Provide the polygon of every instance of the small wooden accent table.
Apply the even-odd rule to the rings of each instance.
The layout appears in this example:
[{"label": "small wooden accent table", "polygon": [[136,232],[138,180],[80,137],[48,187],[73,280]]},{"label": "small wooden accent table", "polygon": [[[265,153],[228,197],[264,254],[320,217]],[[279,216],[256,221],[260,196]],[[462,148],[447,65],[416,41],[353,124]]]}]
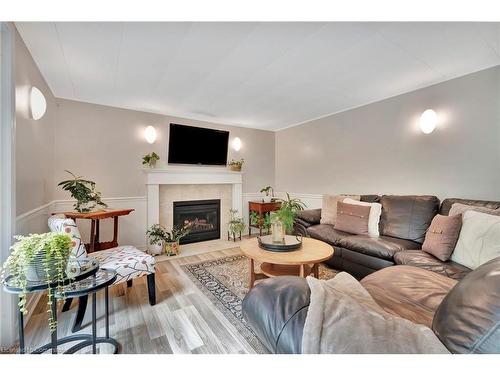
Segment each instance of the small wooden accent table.
[{"label": "small wooden accent table", "polygon": [[251,228],[254,227],[259,229],[259,235],[262,236],[262,227],[264,216],[266,213],[279,210],[281,206],[281,202],[270,202],[266,203],[261,201],[249,201],[249,218],[252,211],[259,213],[259,221],[257,226],[249,224],[249,237],[251,234]]},{"label": "small wooden accent table", "polygon": [[[135,209],[121,209],[113,210],[111,209],[95,211],[85,213],[73,212],[64,212],[63,214],[67,217],[72,219],[76,222],[77,219],[87,219],[91,220],[91,225],[90,242],[86,245],[88,253],[93,253],[91,252],[117,247],[118,243],[117,239],[118,235],[118,217],[130,214]],[[113,240],[108,242],[99,242],[100,230],[100,220],[109,218],[114,218],[114,227]]]},{"label": "small wooden accent table", "polygon": [[[249,273],[250,275],[249,288],[252,288],[256,280],[270,277],[286,275],[293,275],[303,277],[313,274],[314,277],[318,278],[319,268],[319,263],[328,259],[333,255],[334,251],[333,247],[326,243],[312,238],[303,238],[302,248],[289,252],[275,252],[266,250],[259,247],[257,238],[252,238],[242,241],[240,247],[243,253],[249,260]],[[262,273],[255,273],[255,261],[261,262],[261,269]]]}]

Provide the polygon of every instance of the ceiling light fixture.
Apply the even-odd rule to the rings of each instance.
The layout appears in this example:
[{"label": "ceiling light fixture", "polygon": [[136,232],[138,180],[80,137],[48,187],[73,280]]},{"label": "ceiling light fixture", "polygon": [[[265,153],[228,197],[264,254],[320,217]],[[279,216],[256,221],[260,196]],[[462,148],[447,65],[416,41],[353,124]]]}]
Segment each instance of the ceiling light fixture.
[{"label": "ceiling light fixture", "polygon": [[42,118],[46,112],[47,106],[46,100],[42,92],[38,88],[33,86],[30,93],[30,107],[31,115],[34,120],[38,120]]},{"label": "ceiling light fixture", "polygon": [[435,129],[437,125],[438,120],[437,115],[435,111],[431,109],[426,109],[422,114],[420,118],[420,127],[421,131],[425,134],[429,134],[433,132]]},{"label": "ceiling light fixture", "polygon": [[155,142],[157,138],[157,134],[156,129],[152,126],[147,126],[144,134],[146,141],[150,144],[156,143]]},{"label": "ceiling light fixture", "polygon": [[239,151],[241,149],[242,143],[240,138],[239,137],[235,137],[232,142],[232,147],[235,151]]}]

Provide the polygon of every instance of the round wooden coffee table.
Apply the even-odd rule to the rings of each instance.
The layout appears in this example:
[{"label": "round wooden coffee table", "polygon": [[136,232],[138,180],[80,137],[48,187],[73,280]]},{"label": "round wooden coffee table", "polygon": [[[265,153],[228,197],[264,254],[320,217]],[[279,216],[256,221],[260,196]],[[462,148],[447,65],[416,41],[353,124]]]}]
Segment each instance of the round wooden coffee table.
[{"label": "round wooden coffee table", "polygon": [[[257,238],[252,238],[242,241],[240,247],[243,253],[249,260],[249,271],[250,275],[249,288],[252,288],[256,280],[269,277],[288,275],[294,275],[304,277],[313,274],[317,279],[319,263],[328,259],[333,255],[334,251],[332,246],[324,242],[310,238],[303,238],[302,248],[289,252],[275,252],[266,250],[259,247]],[[255,273],[255,261],[261,262],[261,269],[262,273]]]}]

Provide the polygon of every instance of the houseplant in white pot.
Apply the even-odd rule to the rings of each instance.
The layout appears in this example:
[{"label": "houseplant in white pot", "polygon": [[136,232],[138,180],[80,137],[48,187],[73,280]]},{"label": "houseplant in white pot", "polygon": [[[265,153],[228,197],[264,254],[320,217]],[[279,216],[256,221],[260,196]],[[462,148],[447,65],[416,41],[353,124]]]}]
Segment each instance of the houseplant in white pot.
[{"label": "houseplant in white pot", "polygon": [[151,255],[158,255],[162,254],[163,250],[163,244],[165,236],[165,229],[158,224],[154,224],[148,229],[146,233],[149,239],[149,243],[148,250]]},{"label": "houseplant in white pot", "polygon": [[71,195],[77,202],[74,206],[75,210],[79,212],[90,212],[97,206],[108,207],[101,199],[101,193],[95,190],[95,183],[94,181],[82,179],[82,176],[78,176],[67,170],[65,171],[72,175],[73,179],[60,182],[57,186],[61,186],[64,190],[69,191]]},{"label": "houseplant in white pot", "polygon": [[273,197],[273,188],[270,186],[265,186],[267,187],[263,187],[260,191],[260,193],[264,193],[265,194],[262,199],[262,200],[264,203],[268,203],[272,201]]},{"label": "houseplant in white pot", "polygon": [[232,240],[237,241],[235,240],[239,237],[240,241],[241,239],[241,234],[245,227],[244,223],[243,218],[235,216],[238,212],[239,211],[235,209],[231,209],[229,210],[230,216],[230,220],[228,224],[228,240]]},{"label": "houseplant in white pot", "polygon": [[49,326],[51,331],[56,330],[56,323],[55,319],[52,315],[50,307],[52,303],[54,284],[57,292],[62,292],[63,285],[70,283],[66,274],[66,270],[72,246],[72,242],[69,235],[62,233],[53,233],[31,234],[27,236],[15,236],[17,241],[11,248],[11,253],[5,262],[2,268],[2,280],[5,279],[6,274],[16,277],[16,281],[21,291],[19,295],[19,309],[23,314],[27,314],[26,303],[26,298],[28,282],[32,282],[47,283],[49,320]]}]

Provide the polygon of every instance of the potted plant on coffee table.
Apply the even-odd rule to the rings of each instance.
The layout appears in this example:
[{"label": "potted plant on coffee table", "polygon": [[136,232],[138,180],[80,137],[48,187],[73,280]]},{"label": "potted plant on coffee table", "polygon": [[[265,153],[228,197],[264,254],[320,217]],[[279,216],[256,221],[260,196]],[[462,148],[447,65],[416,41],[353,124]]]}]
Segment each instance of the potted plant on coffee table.
[{"label": "potted plant on coffee table", "polygon": [[271,213],[271,230],[273,238],[273,242],[281,243],[284,242],[286,232],[287,233],[292,233],[293,229],[294,219],[298,210],[303,210],[306,206],[300,199],[296,198],[292,198],[289,193],[286,193],[286,199],[277,199],[281,204],[280,209]]},{"label": "potted plant on coffee table", "polygon": [[69,191],[71,195],[77,202],[74,206],[75,210],[79,212],[89,212],[97,206],[108,207],[101,199],[101,193],[95,190],[95,182],[90,180],[82,179],[82,176],[78,176],[67,170],[65,171],[72,175],[73,179],[60,182],[57,186],[62,186],[63,190]]},{"label": "potted plant on coffee table", "polygon": [[66,270],[72,246],[72,242],[70,236],[66,234],[50,232],[41,234],[31,234],[27,236],[15,236],[17,241],[11,248],[11,253],[3,265],[1,279],[5,281],[6,275],[14,277],[21,291],[19,295],[19,308],[22,314],[27,314],[26,301],[27,287],[29,282],[44,283],[48,284],[47,291],[48,298],[49,324],[50,330],[53,331],[58,327],[55,319],[51,312],[51,308],[55,292],[62,292],[63,286],[71,283],[66,274]]},{"label": "potted plant on coffee table", "polygon": [[229,210],[230,214],[230,220],[228,224],[228,240],[232,240],[231,239],[235,242],[238,237],[241,241],[241,234],[245,227],[244,223],[243,218],[235,216],[238,212],[239,211],[235,209],[231,209]]}]

